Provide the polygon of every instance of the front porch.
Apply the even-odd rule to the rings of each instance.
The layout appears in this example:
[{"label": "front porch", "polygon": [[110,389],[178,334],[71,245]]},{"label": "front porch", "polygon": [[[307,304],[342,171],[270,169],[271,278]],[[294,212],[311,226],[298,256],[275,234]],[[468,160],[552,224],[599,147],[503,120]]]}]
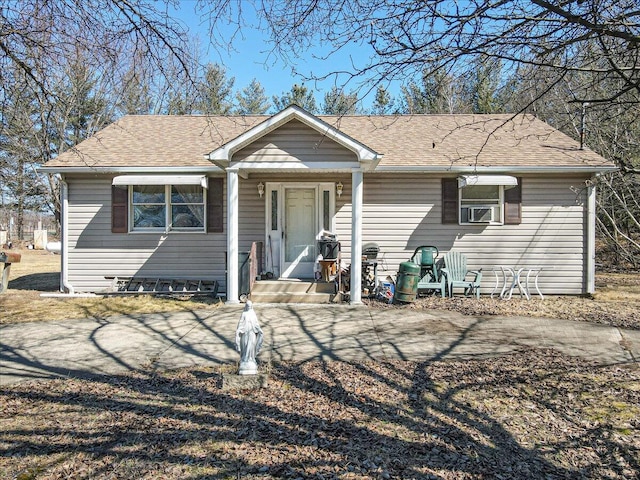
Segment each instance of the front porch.
[{"label": "front porch", "polygon": [[[209,154],[205,157],[226,172],[227,240],[227,303],[238,303],[245,292],[238,290],[243,283],[241,267],[238,261],[241,251],[253,242],[265,242],[265,270],[278,279],[297,280],[315,277],[314,267],[317,259],[317,241],[324,231],[335,232],[349,251],[342,259],[350,266],[351,303],[361,303],[361,285],[363,182],[365,172],[374,170],[380,158],[379,154],[316,117],[295,106],[291,106]],[[328,292],[310,292],[314,287],[285,283],[278,287],[280,298],[298,298],[301,293],[326,295]],[[348,198],[341,198],[343,186],[349,193]]]},{"label": "front porch", "polygon": [[[350,302],[353,294],[351,290],[351,266],[341,262],[340,253],[336,259],[320,261],[320,270],[315,272],[315,278],[306,277],[298,278],[284,278],[275,276],[266,268],[264,246],[263,242],[253,242],[250,250],[241,256],[239,291],[239,299],[242,303],[249,299],[255,303],[285,303],[330,304]],[[363,250],[364,255],[361,261],[361,277],[359,299],[376,297],[379,288],[381,292],[394,281],[383,259],[377,259],[379,248],[372,248],[368,243]],[[321,253],[324,249],[318,249]]]}]

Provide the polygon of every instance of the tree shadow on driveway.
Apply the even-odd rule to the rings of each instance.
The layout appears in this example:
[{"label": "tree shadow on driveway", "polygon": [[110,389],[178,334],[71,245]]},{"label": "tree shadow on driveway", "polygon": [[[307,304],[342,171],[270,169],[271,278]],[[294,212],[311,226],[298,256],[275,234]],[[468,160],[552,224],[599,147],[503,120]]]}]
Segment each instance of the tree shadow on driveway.
[{"label": "tree shadow on driveway", "polygon": [[[236,359],[231,338],[241,307],[223,314],[190,312],[170,319],[157,314],[139,318],[95,319],[80,334],[90,339],[92,349],[129,373],[99,372],[79,365],[66,373],[53,365],[22,358],[24,368],[49,369],[45,374],[84,377],[32,382],[2,388],[0,406],[0,476],[12,478],[31,469],[42,477],[203,479],[208,478],[626,478],[639,470],[640,438],[637,421],[640,411],[640,378],[639,371],[615,366],[600,367],[550,351],[525,347],[491,359],[442,361],[481,325],[471,321],[439,354],[418,360],[402,358],[403,349],[397,345],[395,358],[385,358],[376,329],[367,317],[367,309],[331,310],[319,324],[305,324],[305,309],[291,308],[287,317],[280,311],[264,317],[263,328],[279,339],[273,349],[282,353],[261,366],[271,376],[265,389],[225,391],[219,388],[222,374]],[[142,341],[138,357],[103,342],[105,330],[118,326],[122,336],[141,335],[154,343],[155,360],[134,363],[148,354]],[[176,371],[156,367],[172,364],[170,354],[181,355],[189,363]],[[359,338],[342,338],[349,320],[359,327]],[[355,347],[363,350],[361,358],[348,360],[341,354]],[[292,361],[288,355],[306,356],[303,361]],[[221,360],[225,351],[233,354],[232,360]],[[21,352],[7,350],[2,355],[17,355]],[[58,340],[69,342],[69,337],[61,333]],[[602,410],[592,411],[595,400]]]}]

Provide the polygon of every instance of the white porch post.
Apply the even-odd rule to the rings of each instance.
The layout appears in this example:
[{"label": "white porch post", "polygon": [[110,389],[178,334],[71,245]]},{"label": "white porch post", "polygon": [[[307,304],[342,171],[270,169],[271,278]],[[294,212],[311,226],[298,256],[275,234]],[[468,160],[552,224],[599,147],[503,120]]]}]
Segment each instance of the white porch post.
[{"label": "white porch post", "polygon": [[351,304],[361,304],[361,292],[362,284],[361,279],[362,263],[362,219],[363,197],[363,171],[360,169],[352,169],[352,221],[351,244],[351,271],[350,288]]},{"label": "white porch post", "polygon": [[238,255],[239,251],[238,240],[238,208],[239,204],[238,197],[238,169],[227,169],[227,289],[227,299],[226,303],[233,304],[239,303],[238,284],[239,279],[238,262]]},{"label": "white porch post", "polygon": [[592,184],[588,186],[587,193],[587,224],[586,233],[587,237],[586,268],[586,285],[587,293],[591,294],[595,292],[595,243],[596,235],[595,231],[596,223],[596,187]]}]

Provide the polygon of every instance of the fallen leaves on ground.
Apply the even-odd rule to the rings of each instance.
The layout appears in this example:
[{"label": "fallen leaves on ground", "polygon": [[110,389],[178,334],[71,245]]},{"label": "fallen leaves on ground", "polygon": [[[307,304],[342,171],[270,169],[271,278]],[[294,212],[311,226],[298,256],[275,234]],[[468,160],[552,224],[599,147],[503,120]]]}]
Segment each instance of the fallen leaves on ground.
[{"label": "fallen leaves on ground", "polygon": [[286,363],[269,366],[270,380],[265,389],[229,391],[220,389],[221,369],[197,368],[166,372],[144,371],[89,380],[66,379],[9,386],[0,392],[0,474],[1,478],[42,479],[75,478],[163,478],[167,479],[204,478],[432,478],[437,479],[636,478],[640,469],[640,372],[637,365],[600,367],[549,350],[529,349],[504,357],[470,361],[442,362]]},{"label": "fallen leaves on ground", "polygon": [[389,304],[373,299],[364,301],[372,308],[402,308],[455,311],[465,315],[482,316],[488,315],[497,316],[524,316],[554,318],[602,324],[624,328],[640,330],[640,296],[636,295],[615,301],[611,301],[590,297],[566,296],[546,296],[543,300],[536,296],[530,300],[517,297],[507,300],[485,296],[480,298],[459,296],[443,298],[434,295],[418,297],[415,302],[404,304]]}]

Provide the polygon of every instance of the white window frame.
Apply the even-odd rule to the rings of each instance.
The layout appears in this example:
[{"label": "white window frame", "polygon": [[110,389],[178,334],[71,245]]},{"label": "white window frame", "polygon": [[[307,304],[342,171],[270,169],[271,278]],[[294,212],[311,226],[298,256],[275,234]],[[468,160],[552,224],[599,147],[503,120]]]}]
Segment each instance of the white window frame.
[{"label": "white window frame", "polygon": [[[459,221],[460,225],[504,225],[504,185],[495,185],[498,189],[498,199],[484,199],[480,198],[471,200],[471,199],[463,199],[463,192],[467,189],[475,187],[473,186],[467,186],[458,189]],[[480,222],[464,221],[465,215],[463,215],[463,210],[473,208],[471,207],[487,208],[491,208],[494,212],[497,206],[498,215],[492,215],[492,220]],[[491,185],[483,185],[484,188]],[[471,216],[467,213],[466,218]]]},{"label": "white window frame", "polygon": [[[128,186],[128,197],[129,233],[207,233],[207,191],[204,187],[200,186],[202,197],[202,202],[194,202],[173,204],[171,200],[172,186],[184,186],[181,184],[174,185],[172,184],[164,184],[164,191],[165,199],[164,203],[140,203],[134,204],[133,197],[133,191],[135,186],[150,186],[148,185],[136,185],[132,184]],[[134,227],[134,209],[136,205],[164,205],[165,209],[165,227]],[[173,227],[172,208],[173,205],[202,205],[203,217],[203,227]]]}]

